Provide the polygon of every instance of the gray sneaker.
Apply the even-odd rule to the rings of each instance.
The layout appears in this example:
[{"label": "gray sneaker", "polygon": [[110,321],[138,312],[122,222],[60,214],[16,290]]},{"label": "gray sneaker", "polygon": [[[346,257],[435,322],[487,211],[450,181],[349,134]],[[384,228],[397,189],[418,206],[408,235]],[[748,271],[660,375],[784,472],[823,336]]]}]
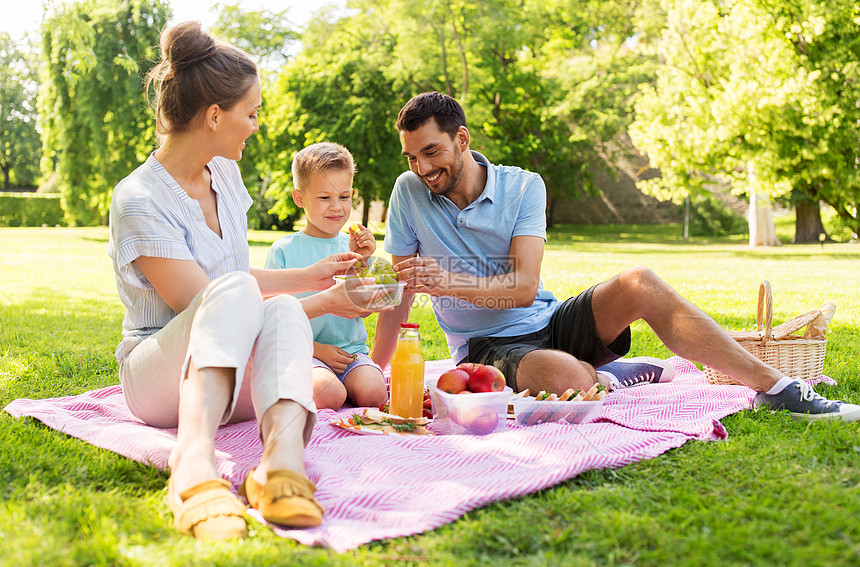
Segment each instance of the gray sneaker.
[{"label": "gray sneaker", "polygon": [[855,421],[860,420],[860,406],[840,401],[829,400],[814,392],[813,387],[805,382],[801,381],[795,381],[776,394],[770,395],[763,392],[757,393],[754,404],[755,408],[765,408],[773,411],[788,410],[792,419],[799,420],[815,421],[825,419],[840,419],[844,421]]},{"label": "gray sneaker", "polygon": [[596,369],[598,377],[598,382],[612,390],[616,390],[647,383],[662,383],[671,381],[675,375],[674,367],[667,361],[651,357],[634,357],[630,358],[620,358]]}]

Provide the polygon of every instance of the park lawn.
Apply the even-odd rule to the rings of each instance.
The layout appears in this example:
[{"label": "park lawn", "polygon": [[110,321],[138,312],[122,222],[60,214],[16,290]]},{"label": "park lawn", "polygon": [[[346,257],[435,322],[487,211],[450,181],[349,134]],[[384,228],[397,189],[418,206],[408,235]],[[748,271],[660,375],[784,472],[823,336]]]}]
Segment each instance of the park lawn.
[{"label": "park lawn", "polygon": [[[416,536],[372,543],[342,556],[275,537],[268,529],[252,523],[248,540],[206,546],[176,532],[163,501],[167,474],[51,430],[31,418],[17,420],[0,412],[0,482],[6,488],[0,504],[1,565],[493,565],[860,565],[860,423],[793,423],[783,415],[746,411],[723,419],[730,437],[724,442],[691,442],[660,457],[615,470],[591,471],[551,489],[474,511],[452,524]],[[543,265],[544,284],[563,298],[637,263],[648,265],[722,324],[736,329],[752,327],[758,282],[772,281],[777,322],[833,299],[839,308],[830,330],[825,372],[840,384],[816,388],[825,395],[860,403],[860,246],[848,244],[794,245],[751,251],[742,239],[682,241],[677,227],[657,227],[565,227],[551,233]],[[116,295],[104,228],[4,228],[0,236],[0,407],[19,397],[38,398],[71,395],[117,383],[114,349],[120,337],[122,310]],[[447,357],[443,339],[426,304],[412,316],[421,325],[426,358]],[[671,355],[645,326],[634,325],[634,355]],[[281,233],[251,232],[252,264],[261,265],[268,246]]]}]

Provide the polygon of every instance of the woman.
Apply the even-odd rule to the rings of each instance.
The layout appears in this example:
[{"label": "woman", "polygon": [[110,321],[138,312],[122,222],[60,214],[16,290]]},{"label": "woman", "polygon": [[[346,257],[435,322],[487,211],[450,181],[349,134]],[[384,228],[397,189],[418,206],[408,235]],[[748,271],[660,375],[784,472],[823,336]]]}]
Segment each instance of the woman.
[{"label": "woman", "polygon": [[[112,257],[119,296],[127,309],[117,354],[121,384],[130,410],[145,423],[162,428],[177,427],[177,443],[169,458],[168,503],[178,530],[208,541],[246,536],[244,507],[217,472],[214,456],[214,436],[219,425],[256,418],[264,449],[259,465],[249,473],[240,490],[268,521],[298,527],[320,525],[323,510],[313,497],[315,487],[306,477],[303,461],[304,449],[316,419],[311,377],[312,335],[308,319],[326,313],[349,317],[368,315],[369,296],[356,303],[355,280],[334,286],[333,275],[346,272],[360,256],[344,252],[301,270],[250,269],[245,216],[251,202],[235,161],[240,159],[247,138],[258,129],[257,112],[261,103],[261,88],[255,64],[244,51],[215,41],[193,21],[166,30],[161,37],[162,60],[149,75],[147,87],[155,86],[156,124],[161,143],[147,161],[116,186],[111,203],[109,252]],[[300,301],[284,293],[326,290]]]}]

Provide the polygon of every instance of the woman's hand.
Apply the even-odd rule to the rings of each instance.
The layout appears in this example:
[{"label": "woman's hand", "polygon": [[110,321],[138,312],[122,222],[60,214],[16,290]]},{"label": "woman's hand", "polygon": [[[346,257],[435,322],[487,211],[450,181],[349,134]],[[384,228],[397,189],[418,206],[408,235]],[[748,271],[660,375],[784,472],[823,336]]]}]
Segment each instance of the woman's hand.
[{"label": "woman's hand", "polygon": [[377,246],[375,237],[370,229],[363,226],[357,223],[349,228],[349,247],[350,251],[360,254],[365,260],[371,256],[375,251]]},{"label": "woman's hand", "polygon": [[375,290],[369,291],[360,287],[375,284],[374,278],[351,278],[340,281],[335,285],[317,294],[301,299],[302,303],[309,318],[313,318],[326,313],[345,318],[367,317],[370,313],[393,310],[393,305],[380,309],[370,309],[370,305],[380,300],[380,294],[394,293],[394,290]]},{"label": "woman's hand", "polygon": [[337,346],[314,342],[314,357],[326,364],[329,368],[337,374],[341,374],[355,359],[352,355]]},{"label": "woman's hand", "polygon": [[313,264],[305,269],[306,282],[309,290],[324,290],[332,287],[335,283],[334,276],[339,275],[349,275],[355,273],[354,267],[356,263],[363,260],[362,255],[352,252],[345,252],[330,256]]}]

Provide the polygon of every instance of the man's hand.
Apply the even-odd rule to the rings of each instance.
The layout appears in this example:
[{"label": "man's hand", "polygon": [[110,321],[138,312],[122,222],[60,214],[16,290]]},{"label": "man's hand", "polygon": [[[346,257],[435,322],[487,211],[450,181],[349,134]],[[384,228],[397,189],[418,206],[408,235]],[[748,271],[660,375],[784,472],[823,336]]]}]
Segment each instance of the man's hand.
[{"label": "man's hand", "polygon": [[452,282],[452,277],[458,274],[443,270],[433,258],[414,256],[393,266],[398,273],[398,280],[407,284],[403,292],[414,293],[426,293],[432,296],[448,295],[448,289]]},{"label": "man's hand", "polygon": [[375,252],[377,245],[376,240],[372,232],[369,228],[364,227],[360,224],[356,223],[349,228],[349,248],[351,252],[358,253],[366,260]]},{"label": "man's hand", "polygon": [[534,301],[540,284],[540,270],[543,254],[544,242],[542,238],[531,236],[517,236],[512,239],[509,259],[510,267],[508,272],[496,275],[481,276],[443,270],[433,257],[392,257],[400,281],[406,283],[405,293],[426,293],[432,296],[452,296],[480,307],[501,310],[531,305]]},{"label": "man's hand", "polygon": [[355,360],[353,356],[337,346],[314,342],[314,357],[325,363],[328,367],[338,375],[342,373],[347,367],[351,363]]}]

